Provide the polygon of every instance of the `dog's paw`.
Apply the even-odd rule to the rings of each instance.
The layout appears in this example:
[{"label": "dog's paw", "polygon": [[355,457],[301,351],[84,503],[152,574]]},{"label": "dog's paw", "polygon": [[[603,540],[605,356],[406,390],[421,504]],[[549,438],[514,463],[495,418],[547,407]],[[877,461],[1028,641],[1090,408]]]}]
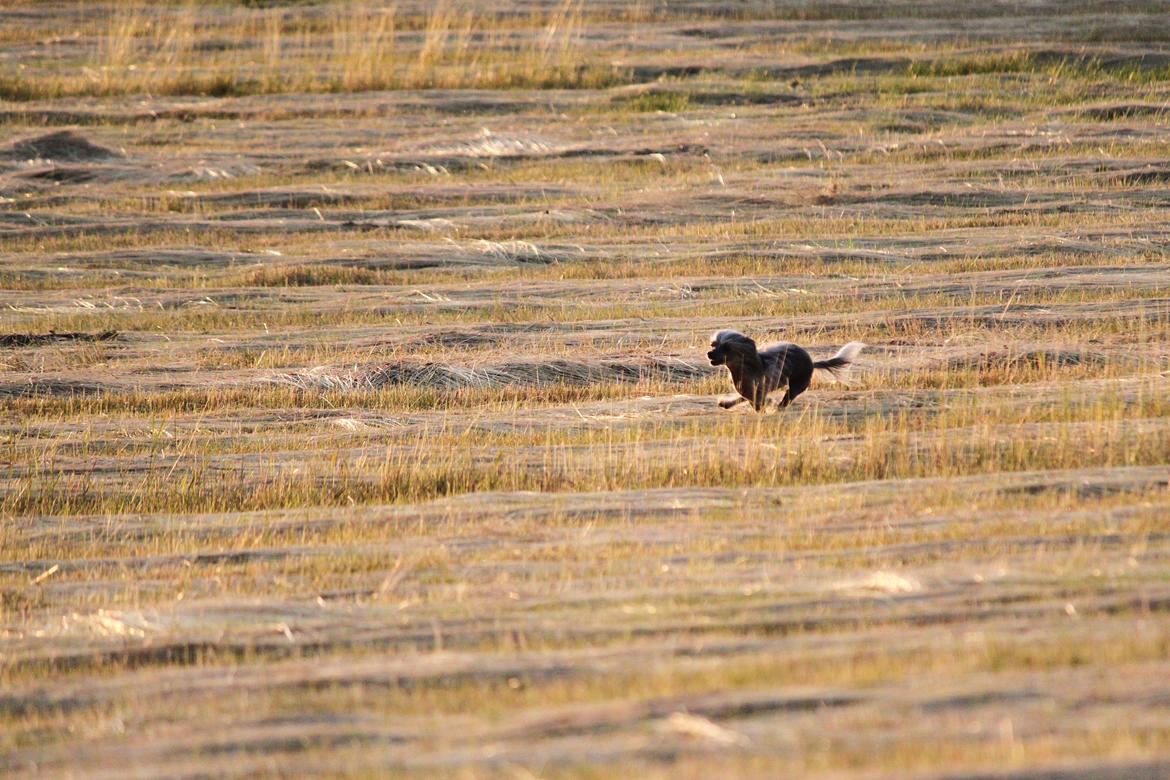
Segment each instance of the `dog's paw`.
[{"label": "dog's paw", "polygon": [[718,406],[723,409],[729,409],[734,407],[738,402],[734,400],[722,400],[718,402]]}]

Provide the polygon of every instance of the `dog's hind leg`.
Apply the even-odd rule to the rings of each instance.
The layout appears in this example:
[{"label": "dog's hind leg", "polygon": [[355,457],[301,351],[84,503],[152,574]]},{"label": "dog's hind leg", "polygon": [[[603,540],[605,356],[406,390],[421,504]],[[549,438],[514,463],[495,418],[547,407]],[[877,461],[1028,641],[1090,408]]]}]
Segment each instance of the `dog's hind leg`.
[{"label": "dog's hind leg", "polygon": [[787,406],[810,386],[812,375],[812,370],[810,369],[807,374],[798,375],[791,378],[782,399],[778,403],[778,407],[783,408]]},{"label": "dog's hind leg", "polygon": [[795,397],[795,394],[793,394],[791,385],[789,385],[781,399],[777,403],[777,408],[783,408],[788,406]]}]

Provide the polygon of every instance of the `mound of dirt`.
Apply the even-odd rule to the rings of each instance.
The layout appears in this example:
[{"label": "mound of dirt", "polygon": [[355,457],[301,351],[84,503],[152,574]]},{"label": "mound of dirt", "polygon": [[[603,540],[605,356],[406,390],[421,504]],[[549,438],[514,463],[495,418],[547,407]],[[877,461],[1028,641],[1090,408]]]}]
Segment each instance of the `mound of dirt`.
[{"label": "mound of dirt", "polygon": [[61,160],[78,162],[99,160],[123,156],[116,151],[94,144],[83,136],[71,130],[62,130],[47,134],[18,140],[0,150],[0,159],[14,161],[33,159]]},{"label": "mound of dirt", "polygon": [[635,382],[646,380],[669,382],[685,382],[708,376],[712,369],[671,358],[640,358],[631,360],[570,361],[562,360],[512,362],[472,367],[435,362],[387,364],[355,367],[349,371],[318,367],[302,372],[285,373],[271,377],[269,381],[296,386],[308,390],[359,391],[397,385],[411,385],[446,390],[470,388],[524,387],[558,385],[585,385],[609,382]]}]

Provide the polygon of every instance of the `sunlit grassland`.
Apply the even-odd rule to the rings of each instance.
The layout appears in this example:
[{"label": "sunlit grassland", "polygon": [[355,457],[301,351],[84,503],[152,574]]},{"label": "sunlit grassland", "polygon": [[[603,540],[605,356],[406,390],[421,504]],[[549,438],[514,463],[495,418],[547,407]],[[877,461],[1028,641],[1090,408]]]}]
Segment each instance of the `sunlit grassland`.
[{"label": "sunlit grassland", "polygon": [[[863,329],[871,338],[902,339],[937,333],[937,316],[929,312],[948,305],[957,310],[955,319],[942,333],[942,338],[958,338],[960,343],[973,343],[982,334],[998,341],[1020,338],[1055,338],[1068,344],[1068,325],[1060,319],[1021,322],[1030,307],[1066,307],[1073,316],[1081,305],[1127,301],[1135,303],[1123,319],[1102,311],[1078,315],[1086,322],[1080,329],[1083,336],[1116,339],[1130,347],[1161,343],[1167,328],[1166,303],[1158,300],[1150,301],[1140,292],[1096,295],[1074,290],[1060,295],[1056,301],[1041,295],[1006,291],[988,294],[973,293],[904,295],[878,300],[864,316],[833,309],[841,297],[771,296],[730,304],[672,303],[578,306],[555,302],[541,305],[514,304],[418,309],[410,311],[279,309],[242,311],[215,306],[195,306],[195,313],[183,309],[138,311],[96,310],[26,314],[11,319],[15,324],[36,321],[63,333],[74,329],[133,329],[143,333],[218,334],[246,328],[260,330],[388,325],[401,326],[487,323],[539,325],[562,322],[589,322],[598,317],[616,326],[631,320],[664,319],[680,311],[704,320],[722,316],[785,318],[826,311],[832,320],[799,328],[803,339],[850,339]],[[355,357],[362,363],[374,363],[417,352],[413,346],[402,350],[358,350]],[[206,355],[197,364],[207,369],[247,363],[232,349],[221,364]],[[118,365],[117,350],[90,350],[91,360]],[[268,358],[256,358],[249,367],[290,365],[275,352]],[[17,355],[4,360],[10,371],[37,365]],[[908,306],[932,307],[916,316],[903,313]],[[1112,370],[1133,370],[1127,363],[1118,363]],[[1140,353],[1129,363],[1146,360]]]},{"label": "sunlit grassland", "polygon": [[[612,4],[228,3],[15,4],[0,13],[0,527],[0,773],[514,778],[967,776],[1126,777],[1170,767],[1167,668],[1170,322],[1166,29],[1159,4]],[[820,360],[851,340],[869,344],[843,383],[823,374],[787,409],[717,408],[731,383],[705,356],[710,332],[725,327],[804,345]]]},{"label": "sunlit grassland", "polygon": [[[329,92],[446,87],[475,88],[571,88],[604,86],[631,81],[632,69],[613,64],[638,47],[620,39],[584,46],[581,38],[585,24],[631,17],[569,0],[537,11],[505,14],[443,3],[424,11],[357,3],[293,14],[279,8],[114,2],[76,18],[74,36],[83,53],[61,62],[36,60],[0,81],[0,94],[12,101],[87,95],[109,96],[139,93],[229,95],[322,91]],[[820,39],[795,41],[787,46],[742,46],[741,55],[878,55],[895,59],[889,70],[902,72],[883,85],[885,94],[912,93],[935,86],[929,80],[1013,76],[1051,82],[1122,82],[1134,86],[1162,80],[1166,71],[1132,64],[1111,65],[1095,57],[1008,48],[990,52],[955,47],[942,50],[878,38],[859,44]],[[635,9],[632,17],[651,18],[655,13]],[[767,74],[750,68],[745,73],[750,80]],[[837,69],[850,72],[848,58]],[[220,46],[206,47],[206,40],[220,41]]]},{"label": "sunlit grassland", "polygon": [[[231,290],[261,287],[370,287],[473,282],[484,285],[515,280],[520,282],[596,280],[669,281],[682,285],[713,278],[761,278],[769,283],[778,278],[886,280],[945,274],[1108,267],[1136,269],[1170,257],[1156,247],[1145,246],[1132,253],[1121,249],[1124,238],[1102,239],[1100,252],[1082,251],[1071,253],[1043,250],[1026,253],[998,252],[984,256],[931,257],[928,262],[892,251],[884,262],[872,256],[849,258],[848,253],[866,248],[851,240],[829,239],[798,247],[775,248],[763,240],[742,248],[707,254],[697,248],[668,257],[584,257],[578,261],[524,262],[501,265],[467,265],[460,268],[395,269],[375,266],[377,255],[375,248],[354,250],[352,259],[328,264],[299,260],[277,264],[243,252],[224,268],[165,266],[129,256],[106,257],[62,252],[53,260],[62,264],[51,270],[40,265],[32,254],[23,260],[14,255],[8,269],[0,272],[6,289],[29,291],[73,290],[130,293],[166,290]],[[780,296],[784,290],[771,290],[760,283],[744,283],[744,289],[760,298]],[[468,242],[469,253],[486,253],[493,245]],[[839,255],[828,260],[823,255],[835,252]],[[13,308],[11,316],[16,317],[22,308]],[[57,314],[68,315],[58,307]]]},{"label": "sunlit grassland", "polygon": [[[292,13],[280,8],[261,10],[227,6],[201,8],[197,3],[159,5],[137,2],[110,3],[84,25],[85,55],[65,68],[56,63],[7,76],[0,84],[0,94],[13,101],[86,95],[107,96],[143,93],[217,96],[293,92],[347,92],[386,89],[449,87],[491,88],[596,86],[614,82],[620,77],[609,67],[583,65],[578,41],[582,20],[580,4],[569,2],[531,14],[502,16],[443,3],[429,12],[399,15],[393,7],[361,3],[339,4],[315,13]],[[207,40],[221,40],[221,46],[206,47]]]},{"label": "sunlit grassland", "polygon": [[[14,436],[11,444],[28,465],[8,476],[4,510],[11,514],[127,513],[170,510],[213,511],[355,503],[411,501],[488,490],[595,491],[681,486],[772,486],[1012,472],[1021,470],[1156,465],[1170,458],[1165,418],[1170,409],[1159,395],[1161,378],[1128,385],[1086,387],[1087,399],[1074,393],[1025,405],[1010,397],[1000,406],[986,394],[927,399],[927,411],[864,404],[856,415],[835,416],[814,408],[784,426],[773,416],[733,417],[717,427],[704,422],[577,429],[531,424],[507,435],[479,430],[477,424],[395,434],[392,429],[365,443],[334,439],[338,449],[326,456],[286,449],[282,433],[271,439],[245,436],[246,447],[229,446],[228,458],[217,458],[214,438],[152,438],[147,442],[61,444]],[[97,478],[64,466],[99,457],[109,467]],[[539,390],[521,396],[513,391],[515,418],[522,420],[525,401],[540,403]],[[386,408],[403,409],[403,393],[394,391]],[[1020,372],[1009,365],[1002,381],[1021,382]],[[150,474],[168,468],[168,478],[160,483]],[[250,452],[257,455],[240,461],[230,456]]]},{"label": "sunlit grassland", "polygon": [[[1085,218],[1075,213],[1032,210],[972,216],[877,219],[851,215],[843,208],[826,206],[816,220],[818,235],[809,242],[809,219],[795,216],[653,227],[636,223],[568,225],[537,220],[524,227],[465,227],[440,236],[441,240],[465,242],[471,255],[488,255],[486,242],[512,241],[521,234],[538,249],[543,241],[614,241],[646,245],[651,250],[656,241],[764,242],[804,239],[803,249],[849,250],[867,248],[856,236],[865,235],[865,241],[917,236],[924,233],[999,228],[1063,229],[1085,226]],[[757,244],[757,252],[720,251],[714,258],[701,251],[688,252],[688,257],[656,261],[650,250],[634,260],[583,257],[581,262],[511,262],[520,268],[498,269],[485,258],[486,273],[473,264],[445,272],[458,276],[498,275],[537,278],[625,278],[700,275],[714,271],[776,273],[816,265],[815,272],[882,273],[889,270],[933,272],[931,264],[907,262],[893,253],[889,262],[859,261],[825,263],[818,258],[776,258],[770,246]],[[354,241],[354,232],[312,229],[276,234],[201,223],[197,229],[165,226],[145,231],[129,225],[90,233],[85,230],[63,230],[57,235],[9,239],[6,248],[12,261],[42,254],[190,247],[195,242],[204,249],[255,252],[268,249],[292,256],[304,249]],[[256,272],[257,256],[243,252],[238,259],[239,268],[226,271],[167,269],[160,279],[173,275],[180,281],[190,280],[195,288],[236,282],[245,286],[281,282],[282,270]],[[964,271],[1010,268],[1043,267],[1052,259],[1051,251],[1034,254],[941,259],[942,268]],[[1137,229],[1161,222],[1161,209],[1137,208],[1117,212],[1099,226],[1113,235],[1099,239],[1103,248],[1123,242],[1125,229]],[[20,271],[9,268],[0,273],[15,289],[53,289],[74,278],[72,271]],[[409,281],[409,272],[385,270],[372,277],[351,271],[350,281]],[[323,284],[347,283],[345,270],[319,270]],[[1154,245],[1147,243],[1135,252],[1142,261],[1166,256]],[[396,231],[364,231],[364,240],[393,238]],[[1113,262],[1126,262],[1133,254],[1113,253]],[[1076,253],[1069,264],[1085,263],[1085,253]],[[80,277],[78,287],[101,287]],[[443,275],[424,271],[424,278],[440,279]],[[170,286],[161,279],[147,286]],[[360,249],[355,248],[355,263],[360,263]]]}]

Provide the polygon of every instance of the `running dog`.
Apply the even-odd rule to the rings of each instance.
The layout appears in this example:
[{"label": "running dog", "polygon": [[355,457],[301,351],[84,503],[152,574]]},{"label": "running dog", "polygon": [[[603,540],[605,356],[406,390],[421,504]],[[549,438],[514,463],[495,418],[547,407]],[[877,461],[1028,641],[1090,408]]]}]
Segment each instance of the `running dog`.
[{"label": "running dog", "polygon": [[729,409],[745,401],[749,401],[757,412],[764,410],[768,394],[782,387],[787,386],[778,406],[785,407],[808,388],[815,370],[826,370],[839,379],[865,345],[859,342],[851,342],[842,347],[834,357],[814,362],[806,350],[792,343],[779,343],[758,351],[754,340],[734,330],[721,330],[712,336],[711,349],[707,354],[712,366],[727,365],[739,397],[722,398],[719,402],[720,408]]}]

